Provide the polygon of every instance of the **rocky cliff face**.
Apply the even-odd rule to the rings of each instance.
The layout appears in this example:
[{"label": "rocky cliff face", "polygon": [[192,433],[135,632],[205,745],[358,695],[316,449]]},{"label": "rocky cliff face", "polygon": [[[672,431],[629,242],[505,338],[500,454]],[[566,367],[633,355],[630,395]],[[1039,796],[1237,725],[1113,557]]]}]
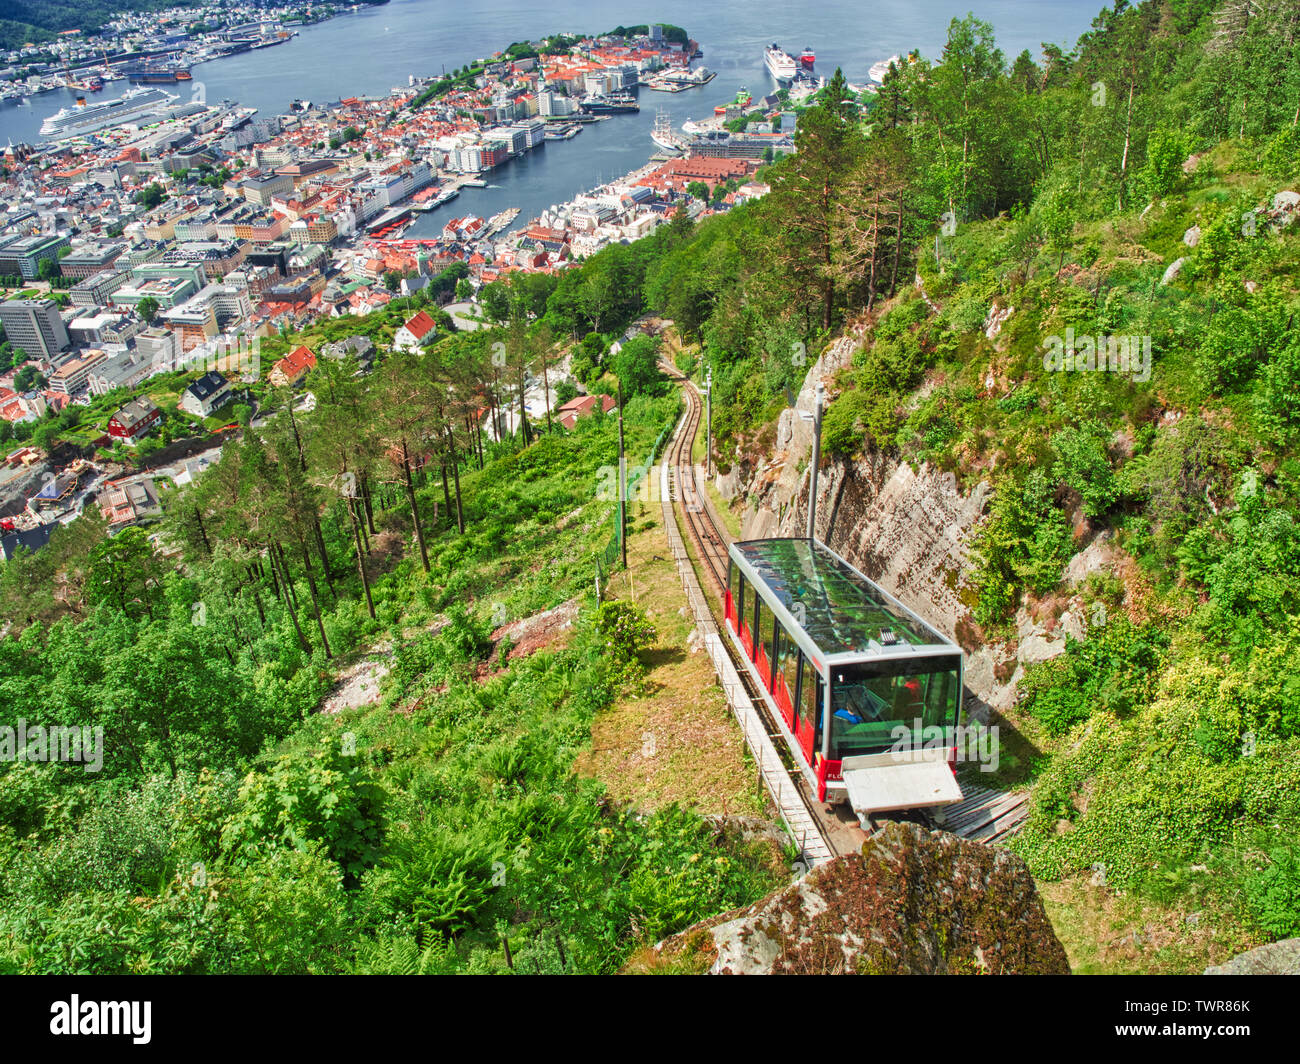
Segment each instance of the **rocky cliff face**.
[{"label": "rocky cliff face", "polygon": [[633,971],[678,970],[726,974],[1069,974],[1068,960],[1051,927],[1026,865],[1012,854],[942,832],[928,832],[914,824],[890,824],[865,844],[861,855],[843,856],[815,869],[794,884],[745,909],[715,917],[662,942],[629,965]]},{"label": "rocky cliff face", "polygon": [[1238,955],[1220,965],[1206,968],[1205,975],[1300,975],[1300,938],[1292,938],[1272,943]]},{"label": "rocky cliff face", "polygon": [[[1014,644],[980,646],[968,604],[971,598],[968,580],[970,543],[992,493],[987,482],[963,493],[953,476],[923,464],[919,469],[875,452],[853,461],[824,461],[819,473],[816,524],[818,537],[967,650],[966,687],[975,700],[972,711],[982,719],[990,706],[1001,710],[1014,701],[1016,684],[1028,664],[1054,656],[1064,649],[1063,632],[1072,630],[1070,616],[1043,624],[1024,611],[1017,617],[1018,637]],[[831,392],[835,373],[848,365],[861,339],[851,334],[833,343],[809,371],[794,407],[785,410],[779,420],[774,447],[754,464],[736,463],[716,484],[724,498],[744,498],[743,538],[805,535],[812,428],[799,414],[813,411],[816,384],[823,381]]]}]

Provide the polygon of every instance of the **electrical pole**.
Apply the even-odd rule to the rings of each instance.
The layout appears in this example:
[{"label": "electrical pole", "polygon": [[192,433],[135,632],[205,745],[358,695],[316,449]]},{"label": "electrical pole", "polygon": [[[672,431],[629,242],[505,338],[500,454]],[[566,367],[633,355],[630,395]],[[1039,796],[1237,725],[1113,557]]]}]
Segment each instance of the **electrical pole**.
[{"label": "electrical pole", "polygon": [[711,366],[706,373],[706,480],[712,477],[711,449]]},{"label": "electrical pole", "polygon": [[811,469],[808,511],[807,536],[811,542],[815,537],[815,521],[822,418],[825,395],[824,385],[819,382],[816,387],[813,413],[801,412],[802,419],[813,423],[814,437],[811,458]]},{"label": "electrical pole", "polygon": [[620,381],[617,389],[619,456],[618,487],[619,498],[618,503],[619,527],[619,538],[622,562],[625,571],[627,567],[626,534],[626,462],[624,450],[623,407]]}]

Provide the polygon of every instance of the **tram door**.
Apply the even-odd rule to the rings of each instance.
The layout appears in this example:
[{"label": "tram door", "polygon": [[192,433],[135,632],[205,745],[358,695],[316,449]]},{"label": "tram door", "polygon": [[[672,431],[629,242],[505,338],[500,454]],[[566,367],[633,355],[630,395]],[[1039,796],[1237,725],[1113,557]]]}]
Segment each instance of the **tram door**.
[{"label": "tram door", "polygon": [[797,686],[797,661],[799,653],[798,648],[778,621],[775,626],[777,646],[775,680],[772,690],[775,701],[783,717],[786,726],[793,735],[795,727],[795,702]]},{"label": "tram door", "polygon": [[752,659],[757,667],[765,687],[770,691],[773,687],[772,680],[772,664],[771,659],[774,617],[771,610],[756,593],[754,640]]},{"label": "tram door", "polygon": [[819,736],[818,722],[823,701],[823,688],[821,676],[808,659],[800,652],[799,659],[798,707],[795,733],[798,743],[810,766],[814,763]]}]

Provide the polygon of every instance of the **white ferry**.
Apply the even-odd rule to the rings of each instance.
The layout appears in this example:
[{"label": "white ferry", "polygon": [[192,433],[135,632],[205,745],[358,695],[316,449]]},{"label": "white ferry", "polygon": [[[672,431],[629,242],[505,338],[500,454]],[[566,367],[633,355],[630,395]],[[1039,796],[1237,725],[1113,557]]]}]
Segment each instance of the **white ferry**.
[{"label": "white ferry", "polygon": [[796,60],[774,43],[765,50],[764,56],[766,68],[773,78],[780,83],[788,82],[794,78],[797,68]]}]

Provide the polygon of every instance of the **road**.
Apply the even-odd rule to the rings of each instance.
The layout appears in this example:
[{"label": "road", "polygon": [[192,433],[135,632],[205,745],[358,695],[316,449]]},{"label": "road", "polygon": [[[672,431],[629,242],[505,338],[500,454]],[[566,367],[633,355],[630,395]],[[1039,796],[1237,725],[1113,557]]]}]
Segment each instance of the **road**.
[{"label": "road", "polygon": [[467,315],[481,313],[481,308],[474,302],[466,301],[448,304],[444,309],[451,317],[457,329],[464,331],[476,331],[480,329],[490,327],[490,323],[477,321]]}]

